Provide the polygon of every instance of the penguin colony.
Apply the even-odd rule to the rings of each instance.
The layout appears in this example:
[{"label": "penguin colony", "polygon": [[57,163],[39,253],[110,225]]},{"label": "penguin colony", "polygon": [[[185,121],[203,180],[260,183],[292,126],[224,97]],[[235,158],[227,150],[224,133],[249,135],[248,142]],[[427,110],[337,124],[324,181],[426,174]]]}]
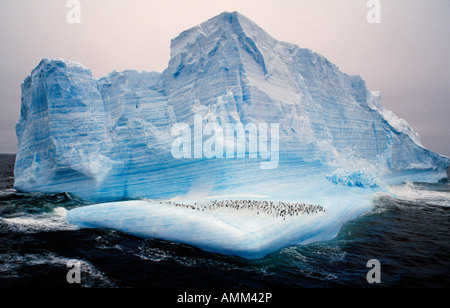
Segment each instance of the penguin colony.
[{"label": "penguin colony", "polygon": [[266,214],[271,215],[276,218],[283,218],[297,216],[305,214],[312,214],[320,212],[326,212],[323,206],[301,203],[278,202],[268,201],[246,200],[215,200],[205,204],[186,204],[174,202],[168,202],[177,207],[182,207],[194,210],[201,211],[212,210],[222,208],[226,208],[238,210],[252,210],[256,212],[256,214]]}]

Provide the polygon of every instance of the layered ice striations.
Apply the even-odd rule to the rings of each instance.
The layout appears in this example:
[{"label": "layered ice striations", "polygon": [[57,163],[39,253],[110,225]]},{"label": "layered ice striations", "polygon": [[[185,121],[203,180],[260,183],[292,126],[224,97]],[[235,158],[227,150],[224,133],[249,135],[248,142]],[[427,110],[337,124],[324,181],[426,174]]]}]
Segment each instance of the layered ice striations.
[{"label": "layered ice striations", "polygon": [[[62,59],[43,59],[22,85],[22,103],[20,120],[16,127],[19,145],[15,168],[15,187],[20,191],[69,192],[92,202],[106,202],[126,199],[147,198],[156,199],[187,198],[191,199],[226,195],[267,196],[273,199],[298,199],[311,195],[312,185],[335,185],[337,189],[372,189],[383,186],[384,181],[409,178],[434,180],[444,176],[449,164],[449,158],[438,155],[423,147],[418,136],[406,122],[384,108],[380,94],[368,90],[362,77],[346,75],[321,55],[294,45],[276,40],[247,18],[236,12],[224,13],[182,33],[171,42],[171,57],[167,69],[161,73],[132,71],[114,72],[98,80],[82,65]],[[187,123],[193,129],[195,115],[202,116],[203,122],[214,122],[224,129],[225,124],[279,123],[279,165],[275,170],[261,170],[259,160],[246,158],[240,159],[175,159],[171,152],[172,141],[171,130],[176,123]]]},{"label": "layered ice striations", "polygon": [[[116,200],[125,198],[146,197],[155,198],[177,196],[187,192],[202,174],[202,166],[211,162],[174,160],[170,152],[171,139],[170,130],[174,123],[181,122],[192,123],[195,114],[220,123],[280,123],[280,164],[298,165],[317,162],[338,167],[359,170],[361,166],[348,166],[361,159],[368,165],[377,165],[378,170],[428,169],[445,170],[448,165],[448,159],[435,154],[421,146],[418,136],[406,122],[384,108],[379,93],[368,91],[362,78],[345,74],[323,57],[309,50],[275,40],[255,24],[238,13],[224,13],[200,25],[184,32],[172,41],[169,67],[162,73],[129,71],[112,73],[101,79],[94,78],[89,70],[74,62],[63,60],[43,60],[22,85],[22,102],[21,117],[17,127],[19,146],[15,173],[17,189],[27,191],[57,192],[68,191],[92,201]],[[242,167],[240,162],[213,162],[220,176],[226,178],[227,171]]]}]

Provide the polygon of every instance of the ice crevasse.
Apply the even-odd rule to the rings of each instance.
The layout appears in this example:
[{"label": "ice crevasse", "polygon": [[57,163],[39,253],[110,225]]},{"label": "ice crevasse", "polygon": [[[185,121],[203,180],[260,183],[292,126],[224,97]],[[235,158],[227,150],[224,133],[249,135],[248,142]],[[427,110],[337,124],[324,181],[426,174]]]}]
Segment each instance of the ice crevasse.
[{"label": "ice crevasse", "polygon": [[[49,193],[68,192],[95,204],[68,211],[68,221],[83,227],[113,228],[142,237],[153,237],[189,244],[205,250],[251,258],[260,258],[285,246],[329,239],[335,236],[344,223],[369,211],[373,194],[384,190],[386,185],[406,180],[433,181],[445,177],[450,160],[423,147],[418,136],[408,124],[384,107],[379,92],[368,90],[362,77],[346,75],[321,55],[295,45],[276,40],[242,14],[226,12],[183,32],[171,42],[171,56],[167,69],[162,72],[115,71],[102,78],[94,78],[90,70],[78,63],[61,59],[43,59],[22,84],[21,116],[16,128],[19,144],[15,168],[15,186],[17,190]],[[172,151],[174,139],[172,128],[181,122],[195,132],[195,116],[201,116],[203,129],[210,122],[225,131],[225,124],[243,125],[263,123],[279,124],[277,163],[274,169],[262,169],[263,156],[251,157],[248,137],[244,158],[175,158]],[[323,205],[327,211],[283,218],[230,209],[202,211],[173,206],[175,200],[187,204],[200,204],[223,199],[298,202]],[[192,138],[191,150],[196,147],[196,142],[204,143],[209,137],[203,135],[200,139]]]}]

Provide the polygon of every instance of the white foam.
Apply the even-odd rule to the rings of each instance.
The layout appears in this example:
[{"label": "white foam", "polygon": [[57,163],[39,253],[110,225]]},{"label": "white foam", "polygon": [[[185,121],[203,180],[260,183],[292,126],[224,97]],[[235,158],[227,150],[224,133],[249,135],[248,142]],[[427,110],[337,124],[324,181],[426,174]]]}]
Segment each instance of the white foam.
[{"label": "white foam", "polygon": [[66,211],[68,210],[62,207],[58,207],[54,209],[53,212],[56,216],[60,217],[65,219],[66,216],[68,211]]},{"label": "white foam", "polygon": [[0,190],[0,196],[7,196],[17,192],[18,191],[12,188],[8,188],[10,189],[4,189]]},{"label": "white foam", "polygon": [[0,218],[0,220],[4,222],[9,225],[9,227],[20,232],[28,233],[32,233],[52,231],[78,230],[79,228],[73,225],[68,223],[65,219],[66,218],[67,210],[61,207],[57,207],[51,213],[45,213],[37,215],[27,215],[19,217],[9,218]]},{"label": "white foam", "polygon": [[405,185],[388,186],[388,191],[392,194],[399,199],[416,202],[422,202],[428,204],[450,207],[450,192],[440,191],[426,190],[411,182],[407,182]]}]

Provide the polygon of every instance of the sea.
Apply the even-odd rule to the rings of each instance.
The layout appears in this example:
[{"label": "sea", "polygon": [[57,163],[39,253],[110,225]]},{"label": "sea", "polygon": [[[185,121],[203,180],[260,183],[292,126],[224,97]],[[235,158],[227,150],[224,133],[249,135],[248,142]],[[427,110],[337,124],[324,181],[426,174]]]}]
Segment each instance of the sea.
[{"label": "sea", "polygon": [[[65,215],[68,210],[90,204],[68,193],[48,194],[19,192],[14,189],[14,155],[0,155],[0,288],[7,288],[223,288],[236,289],[307,288],[450,288],[450,184],[446,178],[434,184],[410,182],[391,188],[396,192],[396,199],[390,195],[380,195],[375,198],[370,212],[345,224],[333,240],[302,246],[290,246],[259,260],[250,260],[206,252],[191,246],[154,239],[141,239],[117,231],[98,229],[81,229],[66,222]],[[71,262],[76,262],[79,271],[73,274]],[[68,276],[80,278],[70,283]]]}]

